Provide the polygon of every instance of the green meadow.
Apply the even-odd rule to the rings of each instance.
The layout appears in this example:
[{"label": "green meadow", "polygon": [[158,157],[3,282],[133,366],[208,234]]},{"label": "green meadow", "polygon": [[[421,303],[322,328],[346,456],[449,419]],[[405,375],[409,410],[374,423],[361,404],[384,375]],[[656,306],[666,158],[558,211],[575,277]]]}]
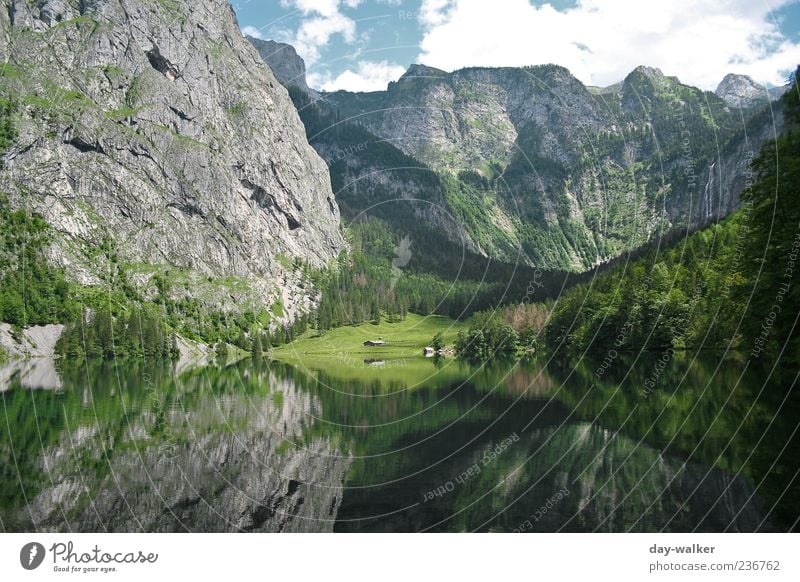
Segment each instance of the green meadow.
[{"label": "green meadow", "polygon": [[[466,329],[466,324],[441,316],[423,316],[409,313],[405,320],[394,323],[383,321],[378,324],[368,323],[331,330],[320,336],[316,330],[310,330],[291,343],[273,349],[270,353],[270,358],[292,364],[314,375],[323,372],[340,380],[357,380],[375,382],[394,388],[398,383],[407,388],[423,383],[430,387],[431,381],[445,383],[462,379],[469,375],[468,368],[460,362],[449,358],[436,362],[423,356],[423,348],[429,346],[434,335],[441,332],[446,346],[453,345],[458,332]],[[387,343],[384,347],[365,347],[363,342],[380,339]]]},{"label": "green meadow", "polygon": [[[334,356],[349,355],[353,357],[390,359],[423,357],[422,351],[424,347],[429,346],[433,337],[438,333],[442,333],[446,345],[452,345],[455,341],[457,333],[467,328],[466,324],[441,316],[422,316],[409,313],[403,321],[392,323],[385,321],[377,324],[371,323],[342,327],[331,330],[320,336],[316,330],[310,330],[292,342],[274,349],[271,353],[275,358],[283,360],[307,356]],[[363,342],[380,339],[387,343],[384,347],[365,347]]]}]

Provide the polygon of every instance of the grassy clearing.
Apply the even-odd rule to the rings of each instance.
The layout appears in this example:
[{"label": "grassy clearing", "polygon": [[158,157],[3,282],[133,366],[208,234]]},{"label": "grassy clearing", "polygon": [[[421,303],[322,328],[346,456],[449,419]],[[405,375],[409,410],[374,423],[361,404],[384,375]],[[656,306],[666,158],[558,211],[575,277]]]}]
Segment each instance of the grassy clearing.
[{"label": "grassy clearing", "polygon": [[[319,336],[316,330],[310,330],[291,343],[273,350],[272,355],[280,360],[290,357],[315,355],[320,356],[330,355],[335,356],[348,355],[352,357],[388,359],[403,358],[422,358],[422,349],[429,345],[435,334],[442,332],[446,345],[453,345],[458,332],[467,328],[466,324],[441,316],[421,316],[409,313],[404,321],[393,323],[383,321],[379,324],[367,323],[339,328],[326,332],[323,336]],[[382,338],[387,344],[382,347],[364,347],[363,342]]]},{"label": "grassy clearing", "polygon": [[[465,366],[459,361],[448,359],[435,365],[431,359],[425,359],[421,350],[428,345],[435,334],[441,332],[447,345],[452,345],[458,332],[467,328],[465,324],[440,316],[423,316],[409,314],[404,321],[396,323],[383,322],[376,324],[368,323],[334,329],[320,337],[315,330],[311,330],[289,344],[274,349],[269,353],[272,358],[292,364],[309,372],[318,371],[337,379],[376,382],[393,390],[423,384],[449,383],[466,377]],[[382,338],[387,344],[383,347],[363,347],[364,341]]]}]

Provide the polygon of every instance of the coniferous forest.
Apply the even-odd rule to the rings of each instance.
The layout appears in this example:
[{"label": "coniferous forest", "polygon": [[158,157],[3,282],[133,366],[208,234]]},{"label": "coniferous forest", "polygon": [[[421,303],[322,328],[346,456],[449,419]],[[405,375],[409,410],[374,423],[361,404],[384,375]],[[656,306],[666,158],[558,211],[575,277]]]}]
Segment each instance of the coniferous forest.
[{"label": "coniferous forest", "polygon": [[665,247],[652,248],[643,256],[620,264],[561,295],[542,334],[550,348],[573,351],[685,349],[740,350],[773,359],[781,350],[785,359],[797,363],[800,353],[797,319],[800,308],[800,269],[797,262],[800,246],[800,103],[795,87],[783,99],[787,121],[786,131],[772,144],[767,144],[753,162],[754,182],[742,195],[742,208],[724,220]]}]

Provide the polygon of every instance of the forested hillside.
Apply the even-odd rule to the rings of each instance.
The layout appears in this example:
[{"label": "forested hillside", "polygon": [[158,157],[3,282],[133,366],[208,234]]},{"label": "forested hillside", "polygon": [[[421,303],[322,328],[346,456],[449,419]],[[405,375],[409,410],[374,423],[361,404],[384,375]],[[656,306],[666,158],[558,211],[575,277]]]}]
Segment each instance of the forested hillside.
[{"label": "forested hillside", "polygon": [[655,248],[633,262],[625,262],[562,295],[556,303],[544,335],[550,347],[579,351],[694,349],[736,349],[757,358],[765,354],[775,358],[782,354],[784,361],[798,362],[800,358],[797,323],[800,306],[800,101],[796,86],[783,97],[787,118],[786,130],[775,142],[766,144],[753,163],[754,183],[742,193],[743,207],[724,221],[687,237],[669,248]]}]

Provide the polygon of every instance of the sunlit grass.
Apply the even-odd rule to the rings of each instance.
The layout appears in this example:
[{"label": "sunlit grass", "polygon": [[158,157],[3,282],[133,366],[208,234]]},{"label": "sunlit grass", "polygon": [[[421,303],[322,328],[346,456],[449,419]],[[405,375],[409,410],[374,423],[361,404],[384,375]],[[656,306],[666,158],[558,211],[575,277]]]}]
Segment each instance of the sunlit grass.
[{"label": "sunlit grass", "polygon": [[[291,343],[274,349],[270,353],[270,357],[292,364],[311,373],[320,371],[341,379],[373,381],[392,386],[408,388],[422,383],[431,384],[447,383],[464,378],[468,373],[462,363],[451,358],[435,363],[423,356],[423,348],[429,346],[434,335],[441,332],[446,345],[452,345],[458,332],[466,328],[466,324],[439,316],[423,316],[409,314],[404,321],[393,323],[383,321],[378,324],[368,323],[331,330],[320,336],[316,330],[310,330]],[[365,347],[363,342],[381,338],[387,343],[381,347]]]}]

